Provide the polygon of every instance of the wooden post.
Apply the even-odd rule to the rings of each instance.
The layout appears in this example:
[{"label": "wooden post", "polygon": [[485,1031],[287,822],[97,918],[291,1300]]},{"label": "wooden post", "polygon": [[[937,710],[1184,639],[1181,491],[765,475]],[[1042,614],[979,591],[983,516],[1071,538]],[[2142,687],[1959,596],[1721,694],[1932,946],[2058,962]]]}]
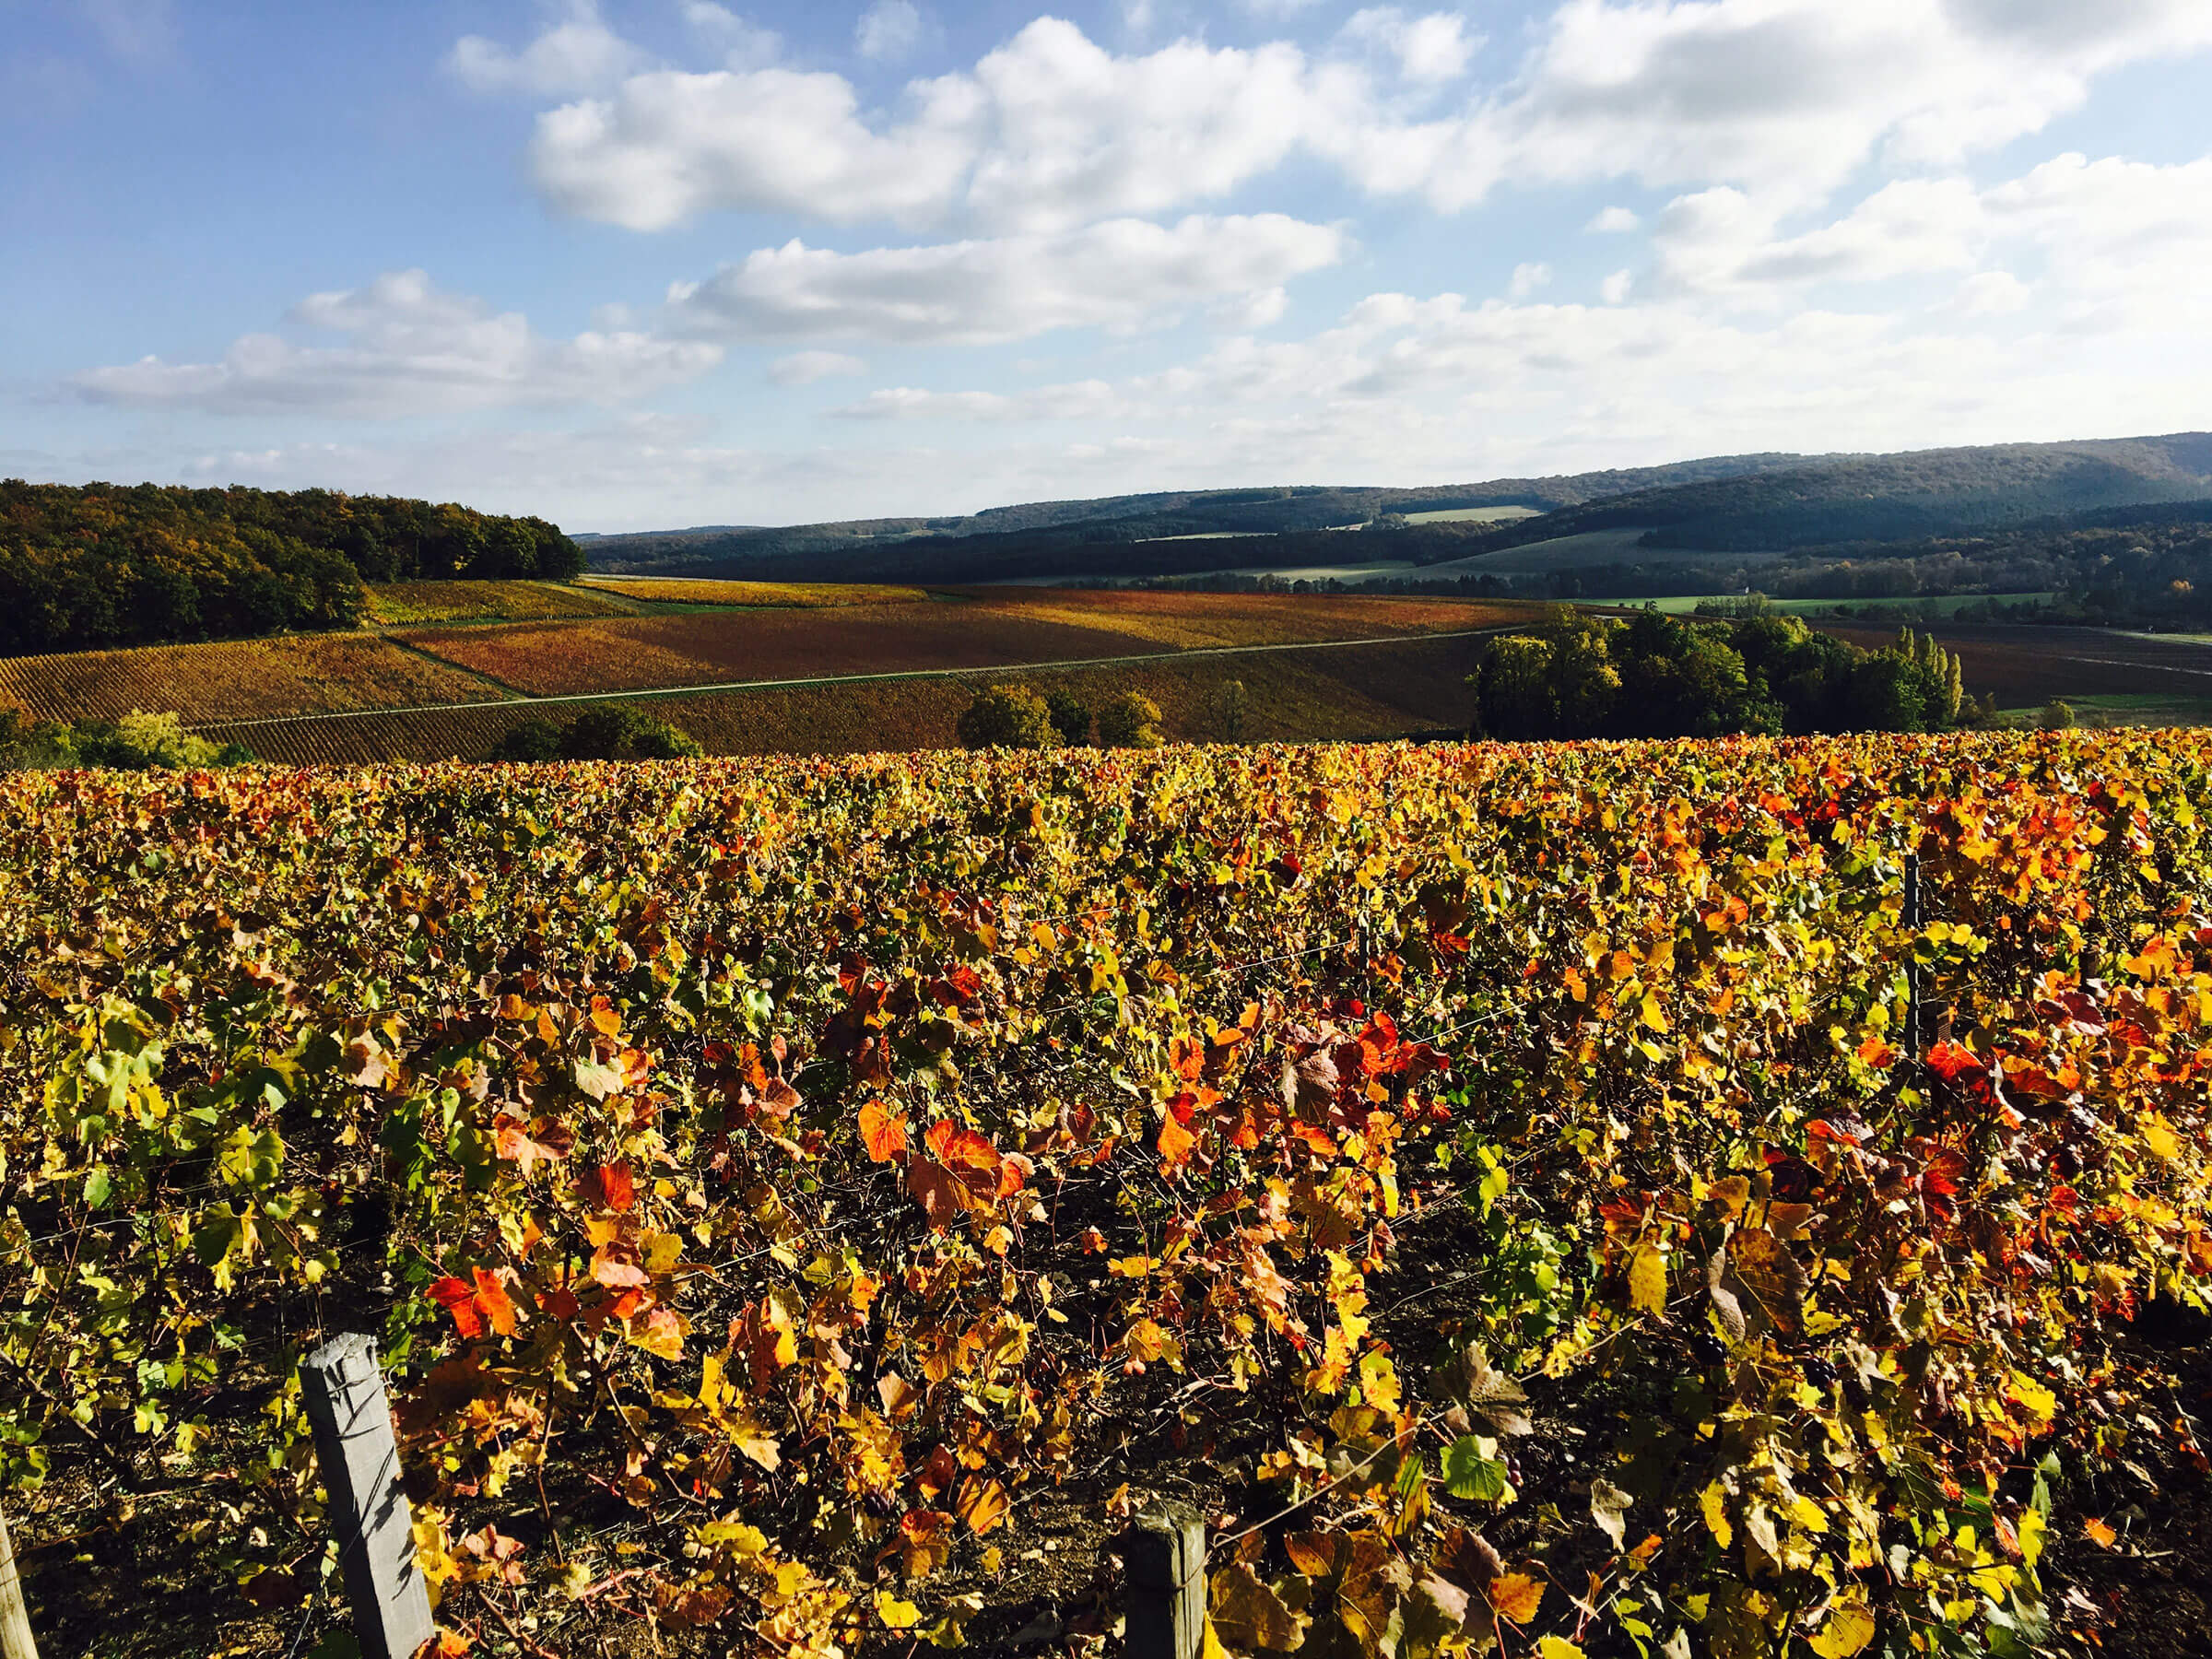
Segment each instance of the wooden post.
[{"label": "wooden post", "polygon": [[1134,1520],[1123,1538],[1126,1589],[1124,1638],[1127,1659],[1198,1659],[1203,1645],[1206,1596],[1205,1525],[1200,1517],[1179,1506],[1167,1506]]},{"label": "wooden post", "polygon": [[[1924,1041],[1922,1027],[1922,971],[1908,942],[1907,976],[1906,1048],[1911,1058],[1917,1062]],[[1915,852],[1908,853],[1905,861],[1902,924],[1909,935],[1916,935],[1924,924],[1919,854]]]},{"label": "wooden post", "polygon": [[36,1649],[25,1598],[4,1515],[0,1515],[0,1659],[37,1659]]},{"label": "wooden post", "polygon": [[393,1422],[372,1338],[351,1333],[336,1336],[301,1361],[302,1404],[312,1426],[322,1479],[330,1500],[330,1524],[340,1547],[342,1569],[362,1659],[409,1659],[435,1633],[425,1583],[416,1564],[410,1508],[402,1487]]}]

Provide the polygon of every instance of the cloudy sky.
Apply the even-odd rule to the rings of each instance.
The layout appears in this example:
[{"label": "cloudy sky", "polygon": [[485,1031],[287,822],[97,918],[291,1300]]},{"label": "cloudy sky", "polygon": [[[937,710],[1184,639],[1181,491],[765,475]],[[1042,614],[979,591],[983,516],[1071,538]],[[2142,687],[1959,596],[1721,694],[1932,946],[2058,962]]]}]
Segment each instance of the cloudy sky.
[{"label": "cloudy sky", "polygon": [[2212,3],[2183,0],[1472,0],[1458,10],[1315,0],[1108,0],[1041,11],[1011,0],[0,0],[0,476],[334,487],[434,496],[601,530],[967,511],[1014,500],[1204,485],[1446,482],[1768,449],[1883,449],[2212,428]]}]

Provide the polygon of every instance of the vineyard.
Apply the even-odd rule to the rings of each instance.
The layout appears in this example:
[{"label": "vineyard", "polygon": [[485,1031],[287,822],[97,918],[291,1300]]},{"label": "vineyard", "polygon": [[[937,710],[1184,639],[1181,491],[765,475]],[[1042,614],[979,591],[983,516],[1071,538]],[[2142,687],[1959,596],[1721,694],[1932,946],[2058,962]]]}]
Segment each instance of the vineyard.
[{"label": "vineyard", "polygon": [[812,608],[927,601],[927,592],[916,587],[869,583],[782,582],[692,578],[593,576],[579,584],[629,598],[662,603],[702,604],[745,607],[789,607]]},{"label": "vineyard", "polygon": [[377,583],[365,588],[365,611],[371,619],[382,626],[406,626],[452,622],[541,620],[629,614],[629,608],[613,598],[588,591],[583,584],[539,582],[515,580],[497,581],[446,580]]},{"label": "vineyard", "polygon": [[343,1610],[296,1367],[335,1331],[379,1337],[445,1654],[856,1656],[972,1644],[1094,1657],[1117,1649],[1120,1518],[1161,1497],[1196,1506],[1212,1533],[1206,1653],[1341,1659],[1627,1655],[2202,1651],[2201,1604],[2149,1598],[2142,1487],[2200,1480],[2212,996],[2211,738],[2169,733],[1610,745],[1187,748],[734,762],[0,779],[0,1488],[43,1641],[62,1653],[342,1653]]},{"label": "vineyard", "polygon": [[923,603],[699,613],[487,629],[425,629],[403,636],[409,645],[534,695],[563,695],[742,681],[992,667],[1010,664],[1136,655],[1193,648],[1242,647],[1420,635],[1525,624],[1543,618],[1542,606],[1310,596],[1101,593],[1035,594],[974,589],[967,597]]},{"label": "vineyard", "polygon": [[135,710],[176,712],[194,724],[317,712],[487,700],[501,695],[477,677],[365,633],[342,633],[0,659],[0,706],[14,705],[42,720],[116,719]]},{"label": "vineyard", "polygon": [[[1032,674],[1036,685],[1065,688],[1095,708],[1131,689],[1150,698],[1163,710],[1162,732],[1180,740],[1218,741],[1240,737],[1280,741],[1371,739],[1465,728],[1471,706],[1465,682],[1479,641],[1416,640],[1384,645],[1179,661],[1151,661]],[[715,754],[832,754],[957,747],[956,723],[982,680],[973,676],[921,676],[905,679],[828,685],[770,686],[726,693],[676,694],[650,699],[644,711],[674,723]],[[208,725],[204,734],[218,743],[236,741],[267,760],[292,765],[488,759],[509,728],[546,711],[526,703],[481,703],[467,708],[393,714]],[[1243,687],[1246,710],[1231,727],[1225,691],[1231,681]],[[556,712],[572,717],[580,707],[567,704]]]}]

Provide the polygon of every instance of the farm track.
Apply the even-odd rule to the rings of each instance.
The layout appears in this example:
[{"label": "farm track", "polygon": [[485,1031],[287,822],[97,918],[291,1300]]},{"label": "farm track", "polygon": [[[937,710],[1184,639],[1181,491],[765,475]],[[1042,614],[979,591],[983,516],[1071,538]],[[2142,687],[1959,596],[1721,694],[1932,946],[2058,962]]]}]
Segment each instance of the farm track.
[{"label": "farm track", "polygon": [[1484,638],[1515,630],[1510,626],[1442,632],[1388,635],[1349,640],[1191,648],[1171,651],[964,666],[825,676],[762,678],[700,684],[677,684],[641,688],[537,695],[517,694],[497,702],[453,702],[284,715],[197,723],[191,729],[241,730],[268,725],[334,722],[359,718],[445,714],[459,711],[667,699],[711,694],[959,677],[1002,674],[1024,674],[1275,653],[1306,652]]}]

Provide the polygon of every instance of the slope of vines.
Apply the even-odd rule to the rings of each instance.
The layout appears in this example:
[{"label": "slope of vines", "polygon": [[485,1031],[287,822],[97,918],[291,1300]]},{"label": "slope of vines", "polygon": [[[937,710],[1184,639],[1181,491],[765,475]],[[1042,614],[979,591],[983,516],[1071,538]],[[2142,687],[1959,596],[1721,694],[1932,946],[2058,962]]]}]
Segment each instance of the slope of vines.
[{"label": "slope of vines", "polygon": [[[448,1652],[845,1655],[1016,1637],[1093,1655],[1113,1641],[1111,1567],[1046,1549],[1156,1495],[1196,1501],[1214,1522],[1211,1649],[1343,1659],[1503,1653],[2047,1653],[2093,1637],[2098,1606],[2059,1592],[2068,1549],[2052,1492],[2187,1425],[2135,1322],[2155,1308],[2205,1310],[2212,862],[2201,825],[2212,738],[2172,734],[1633,745],[1222,749],[0,781],[0,1451],[40,1619],[70,1617],[41,1587],[123,1560],[104,1652],[272,1651],[343,1616],[294,1367],[335,1330],[380,1335]],[[151,1530],[186,1551],[166,1617],[128,1601]]]}]

